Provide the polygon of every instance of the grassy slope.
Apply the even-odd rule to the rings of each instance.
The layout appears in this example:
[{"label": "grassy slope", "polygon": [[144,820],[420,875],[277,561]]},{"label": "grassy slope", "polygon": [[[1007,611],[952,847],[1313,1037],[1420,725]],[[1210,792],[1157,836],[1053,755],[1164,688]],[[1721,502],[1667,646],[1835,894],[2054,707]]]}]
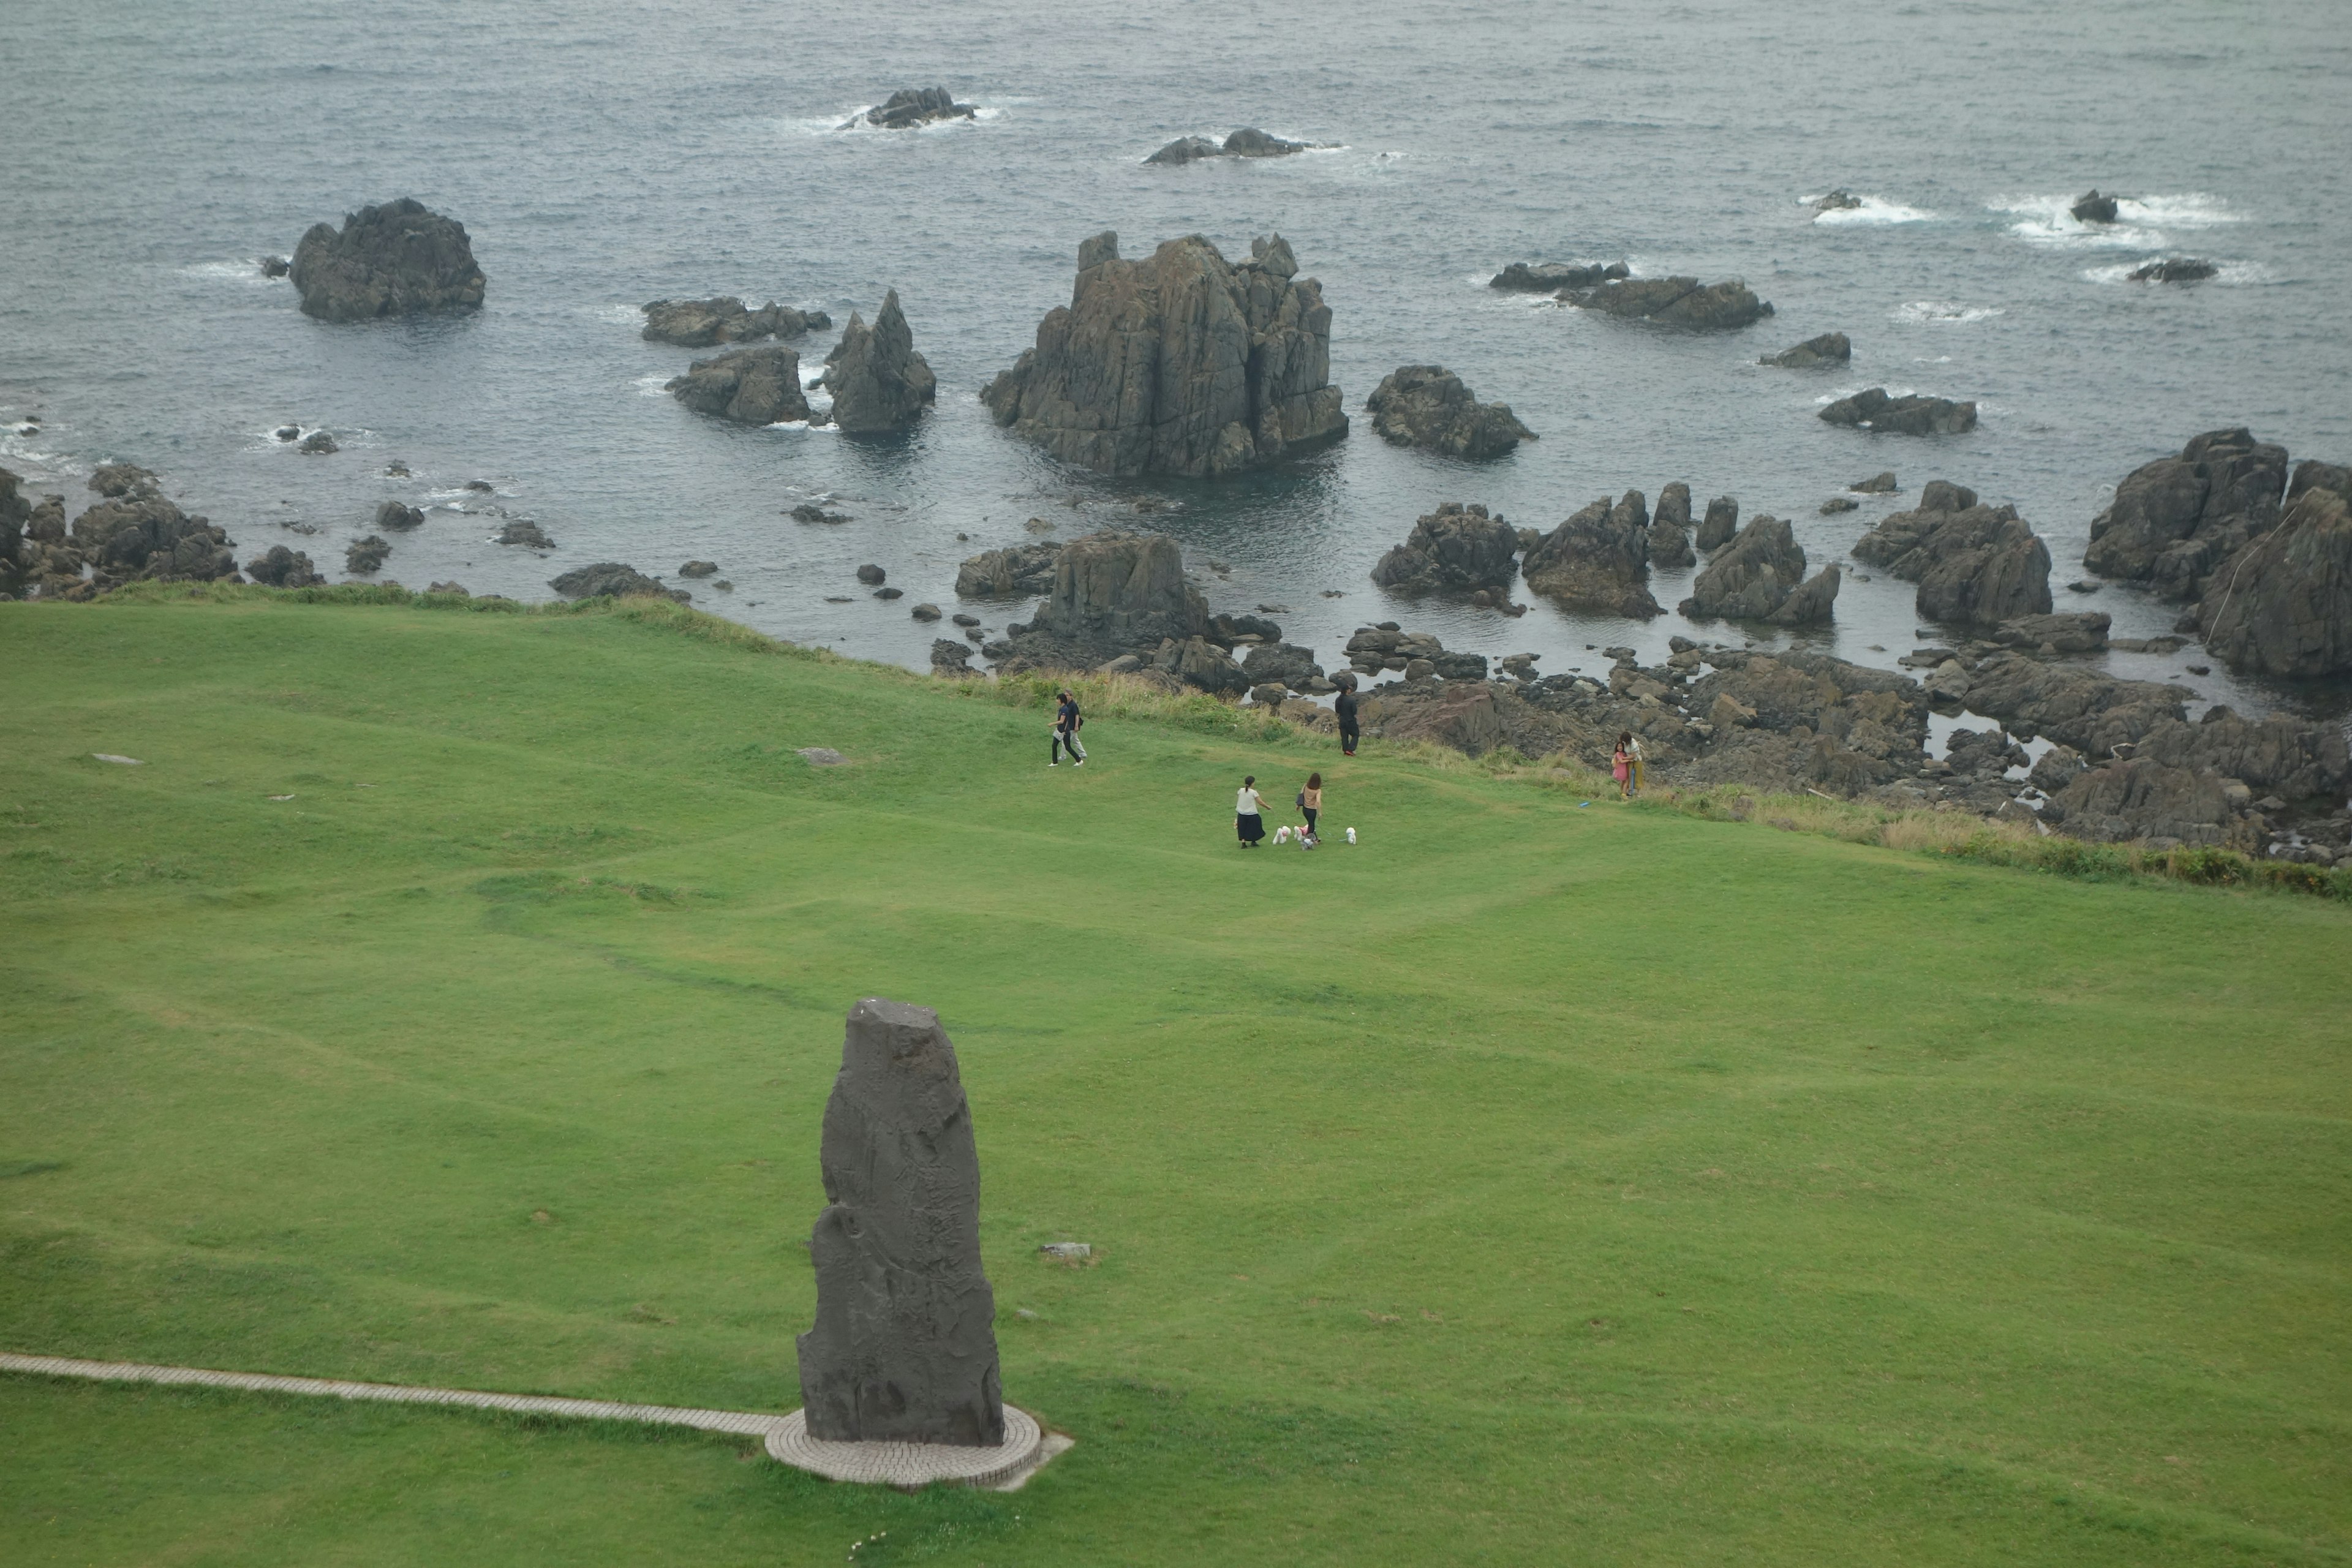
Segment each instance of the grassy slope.
[{"label": "grassy slope", "polygon": [[[269,1399],[0,1381],[0,1555],[11,1563],[835,1563],[877,1530],[863,1563],[2321,1563],[2352,1558],[2346,909],[2318,900],[2144,883],[2078,883],[1595,802],[1455,769],[1138,722],[1090,724],[1091,765],[1045,771],[1045,717],[860,668],[713,645],[618,616],[489,616],[395,608],[141,604],[0,611],[0,1348],[725,1406],[789,1408],[814,1290],[800,1244],[820,1204],[814,1141],[848,1004],[877,993],[938,1006],[959,1047],[980,1136],[1007,1394],[1080,1441],[1021,1494],[876,1494],[750,1461],[734,1442]],[[1361,847],[1239,853],[1226,805],[1244,770],[1283,801],[1312,765]],[[1050,1268],[1033,1248],[1056,1237],[1096,1242],[1098,1268]],[[791,748],[822,743],[855,765],[812,771]]]}]

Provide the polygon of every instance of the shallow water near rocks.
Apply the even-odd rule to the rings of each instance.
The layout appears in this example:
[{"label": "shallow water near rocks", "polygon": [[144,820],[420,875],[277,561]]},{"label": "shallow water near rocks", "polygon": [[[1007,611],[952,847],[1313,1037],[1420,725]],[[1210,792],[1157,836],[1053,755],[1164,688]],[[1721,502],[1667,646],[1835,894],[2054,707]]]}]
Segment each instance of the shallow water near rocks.
[{"label": "shallow water near rocks", "polygon": [[[112,458],[145,463],[251,553],[286,542],[331,568],[386,498],[429,509],[383,575],[540,598],[557,572],[606,559],[672,578],[688,558],[716,561],[732,593],[694,584],[695,603],[779,636],[922,668],[932,635],[908,606],[953,604],[955,563],[981,548],[1124,522],[1176,533],[1215,608],[1286,605],[1285,632],[1334,667],[1353,626],[1390,618],[1473,652],[1537,651],[1554,674],[1622,643],[1654,663],[1671,635],[1788,647],[1787,637],[1664,616],[1646,624],[1391,599],[1367,573],[1440,500],[1473,500],[1545,529],[1596,497],[1678,480],[1790,520],[1816,568],[1937,477],[2014,504],[2052,544],[2058,607],[2107,610],[2120,637],[2165,633],[2178,612],[2122,586],[2070,595],[2090,521],[2120,476],[2206,428],[2244,423],[2299,458],[2352,460],[2352,199],[2341,85],[2352,57],[2339,6],[2315,0],[2227,16],[2185,2],[1858,12],[1843,5],[1521,7],[1191,5],[1152,19],[1124,6],[971,4],[876,26],[870,7],[606,6],[522,14],[437,1],[284,13],[209,0],[152,26],[99,7],[26,7],[5,29],[16,122],[0,249],[0,462],[55,487]],[[975,395],[1068,295],[1078,241],[1110,226],[1129,256],[1196,230],[1234,256],[1278,229],[1323,284],[1354,435],[1312,458],[1223,485],[1108,481],[1062,469],[992,426]],[[642,301],[718,292],[868,316],[893,286],[941,385],[939,406],[904,440],[851,440],[824,427],[738,428],[688,414],[660,389],[695,353],[638,340]],[[478,314],[353,326],[313,322],[257,266],[317,222],[404,194],[462,219],[490,285]],[[1637,273],[1745,278],[1779,312],[1748,331],[1694,337],[1594,317],[1485,286],[1507,261],[1626,259]],[[1391,368],[1434,360],[1543,435],[1483,466],[1389,448],[1360,404]],[[1874,385],[1979,400],[1976,433],[1925,440],[1832,428],[1813,416],[1831,397]],[[1911,584],[1850,574],[1818,650],[1885,666],[1916,644]],[[2343,710],[2341,688],[2290,692],[2183,673],[2196,649],[2107,658],[2116,674],[2177,680],[2242,709]],[[1143,166],[1165,141],[1249,125],[1333,148],[1287,158]],[[898,132],[837,128],[898,87],[937,84],[982,106],[979,119]],[[1852,334],[1853,364],[1831,374],[1762,369],[1756,358],[1831,329]],[[2169,254],[2214,259],[2221,275],[2191,286],[2131,284],[2116,269]],[[1824,519],[1821,501],[1889,467],[1903,490]],[[2065,205],[2090,185],[2126,195],[2116,226],[2076,225]],[[550,554],[488,542],[507,515],[545,527]],[[878,561],[906,600],[870,599],[852,571]],[[311,458],[273,431],[329,429],[342,450]],[[1864,202],[1816,220],[1804,200],[1836,186]],[[786,514],[815,498],[851,522],[812,526]],[[1669,608],[1688,592],[1689,573],[1660,573],[1652,591]],[[800,340],[805,379],[838,332]],[[997,629],[1025,605],[971,606]]]}]

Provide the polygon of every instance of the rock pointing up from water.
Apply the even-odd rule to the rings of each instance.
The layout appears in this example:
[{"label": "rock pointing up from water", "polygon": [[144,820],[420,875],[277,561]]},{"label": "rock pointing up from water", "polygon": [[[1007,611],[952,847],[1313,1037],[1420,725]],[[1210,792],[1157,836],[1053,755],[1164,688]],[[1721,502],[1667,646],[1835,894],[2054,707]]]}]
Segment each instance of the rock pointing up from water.
[{"label": "rock pointing up from water", "polygon": [[1329,383],[1330,314],[1315,279],[1298,278],[1292,248],[1279,236],[1254,242],[1252,258],[1230,265],[1209,241],[1196,235],[1168,241],[1146,262],[1122,260],[1116,234],[1104,232],[1081,245],[1072,302],[1045,315],[1032,347],[982,394],[995,419],[1067,462],[1117,475],[1167,474],[1200,477],[1231,474],[1347,434],[1339,389]]},{"label": "rock pointing up from water", "polygon": [[822,1124],[821,1169],[827,1202],[809,1242],[818,1287],[815,1325],[797,1340],[802,1391],[809,1436],[829,1441],[898,1441],[989,1447],[1005,1438],[992,1289],[982,1271],[978,1228],[980,1185],[974,1133],[953,1047],[932,1009],[868,997],[849,1013],[842,1062]]},{"label": "rock pointing up from water", "polygon": [[977,118],[978,105],[956,101],[943,86],[920,89],[898,89],[881,106],[861,111],[838,128],[846,130],[861,126],[887,130],[914,128],[940,120]]},{"label": "rock pointing up from water", "polygon": [[1703,287],[1695,277],[1677,277],[1614,280],[1590,288],[1563,289],[1558,298],[1565,303],[1625,319],[1638,319],[1696,330],[1736,330],[1773,313],[1773,307],[1757,297],[1742,281],[1735,279]]},{"label": "rock pointing up from water", "polygon": [[1507,453],[1521,441],[1538,438],[1504,404],[1480,404],[1456,374],[1436,365],[1403,365],[1385,378],[1366,403],[1377,433],[1392,444],[1416,447],[1457,458],[1484,458]]},{"label": "rock pointing up from water", "polygon": [[710,358],[691,362],[688,374],[671,380],[665,389],[692,410],[750,425],[760,426],[808,419],[810,411],[799,380],[798,352],[775,345],[737,350]]},{"label": "rock pointing up from water", "polygon": [[431,212],[410,197],[350,214],[341,232],[324,222],[314,226],[303,236],[291,260],[290,279],[301,296],[300,310],[321,320],[344,321],[480,306],[487,279],[475,261],[463,224]]},{"label": "rock pointing up from water", "polygon": [[877,433],[904,429],[935,399],[936,378],[923,357],[912,349],[911,335],[894,289],[887,295],[870,329],[855,311],[838,344],[828,357],[822,383],[833,395],[832,421],[846,433]]}]

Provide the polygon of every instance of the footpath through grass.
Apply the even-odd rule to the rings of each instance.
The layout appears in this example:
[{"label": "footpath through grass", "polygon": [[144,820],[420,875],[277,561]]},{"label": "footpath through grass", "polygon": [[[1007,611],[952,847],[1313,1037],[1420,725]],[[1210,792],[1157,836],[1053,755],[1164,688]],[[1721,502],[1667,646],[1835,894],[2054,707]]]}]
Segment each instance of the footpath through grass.
[{"label": "footpath through grass", "polygon": [[[818,1124],[850,1003],[874,993],[937,1006],[958,1046],[978,1131],[1005,1391],[1078,1444],[1016,1495],[844,1489],[772,1466],[733,1440],[303,1401],[0,1379],[0,1562],[42,1563],[2287,1563],[2352,1559],[2352,1141],[2347,1126],[2349,909],[2333,900],[2143,881],[2080,882],[1597,801],[1508,777],[1197,723],[1099,719],[1087,767],[1048,772],[1044,711],[621,613],[536,616],[247,600],[0,609],[0,1349],[778,1411],[797,1403],[793,1337],[810,1321]],[[1281,803],[1318,766],[1353,849],[1238,851],[1228,812],[1243,772]],[[1092,1241],[1097,1268],[1051,1266],[1037,1245]]]}]

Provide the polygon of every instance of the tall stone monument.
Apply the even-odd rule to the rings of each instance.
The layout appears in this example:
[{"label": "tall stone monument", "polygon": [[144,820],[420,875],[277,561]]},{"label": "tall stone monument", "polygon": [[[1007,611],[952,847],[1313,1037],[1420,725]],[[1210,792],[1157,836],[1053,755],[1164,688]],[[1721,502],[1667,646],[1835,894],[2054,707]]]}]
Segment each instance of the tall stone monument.
[{"label": "tall stone monument", "polygon": [[823,1123],[820,1161],[827,1202],[809,1244],[818,1285],[815,1325],[797,1341],[807,1434],[817,1440],[994,1447],[1006,1442],[991,1288],[982,1271],[978,1234],[979,1176],[973,1131],[953,1047],[932,1009],[868,997],[848,1014],[844,1054]]}]

